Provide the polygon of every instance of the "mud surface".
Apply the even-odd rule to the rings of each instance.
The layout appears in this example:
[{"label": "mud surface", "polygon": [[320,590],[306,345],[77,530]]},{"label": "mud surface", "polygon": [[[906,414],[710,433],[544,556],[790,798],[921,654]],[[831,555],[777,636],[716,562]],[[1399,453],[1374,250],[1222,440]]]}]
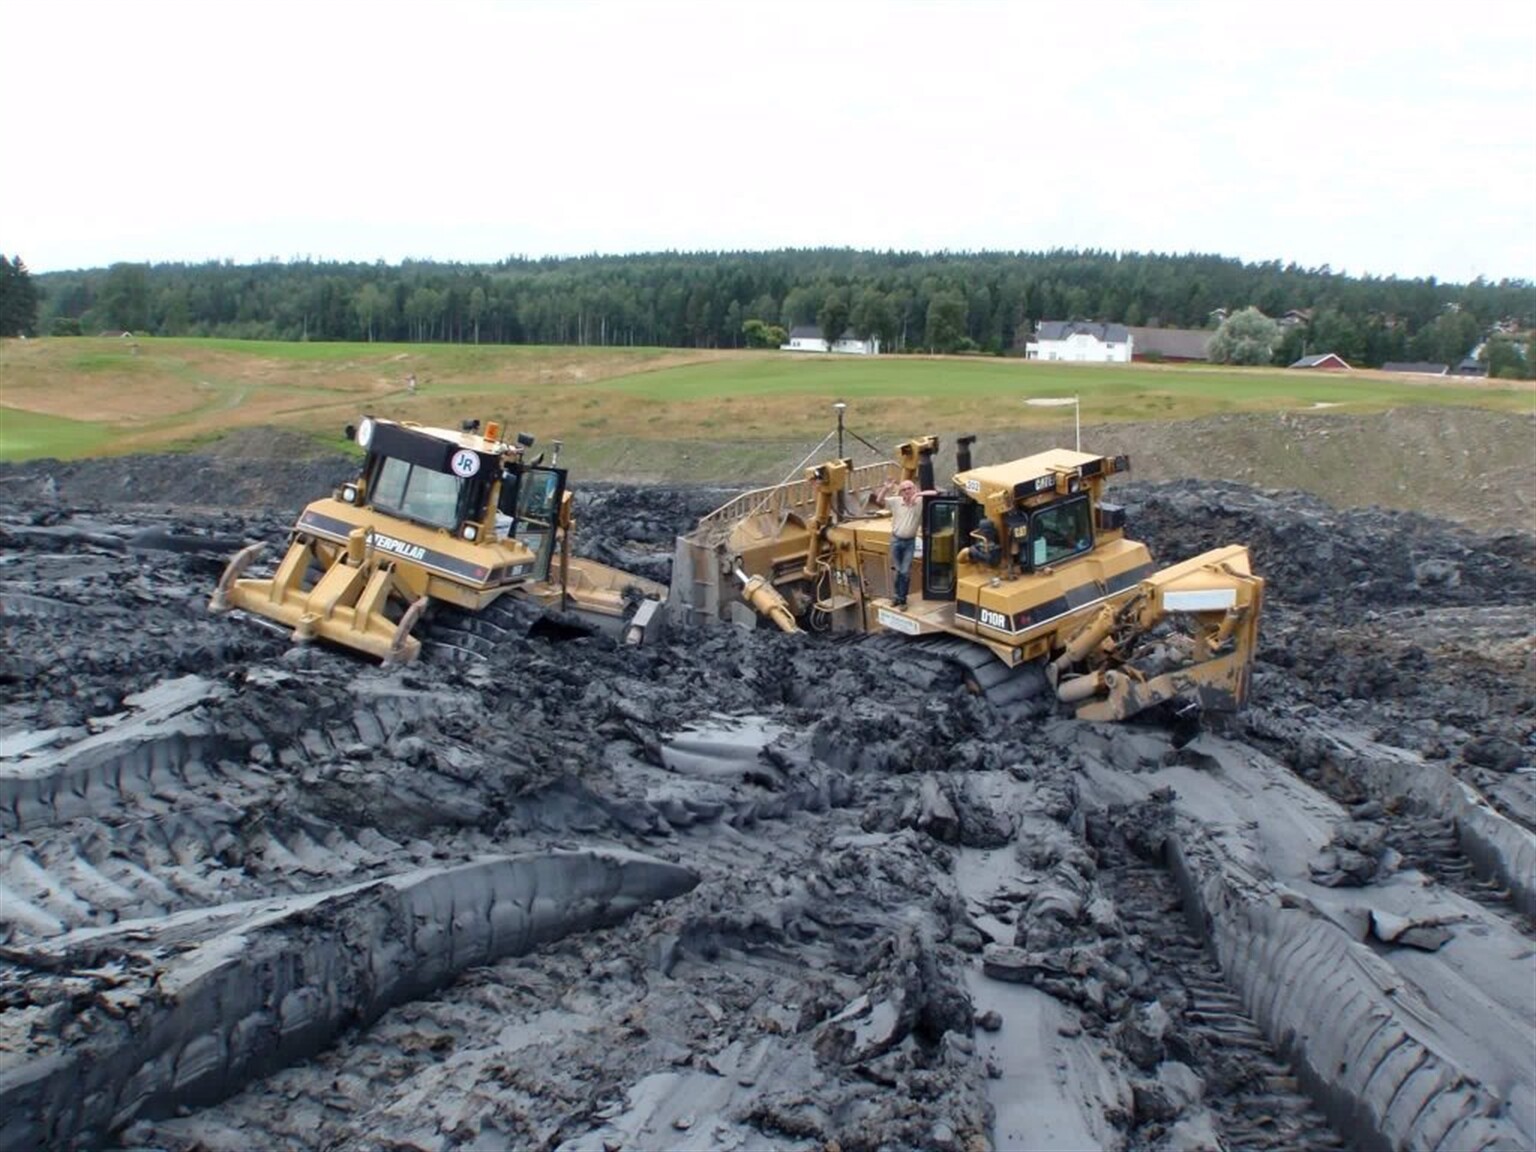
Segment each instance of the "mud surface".
[{"label": "mud surface", "polygon": [[[1536,545],[1528,535],[1484,536],[1418,515],[1338,510],[1297,494],[1202,482],[1119,487],[1132,529],[1167,563],[1223,542],[1246,541],[1270,586],[1252,709],[1179,750],[1157,725],[1100,726],[988,707],[941,657],[892,639],[821,642],[760,631],[675,632],[653,648],[512,638],[485,664],[432,659],[392,673],[204,609],[226,555],[246,539],[282,540],[294,509],[347,473],[338,460],[265,465],[243,489],[182,459],[194,477],[173,502],[155,461],[7,470],[0,550],[0,1148],[935,1148],[1530,1148],[1536,1142]],[[581,494],[580,551],[664,580],[674,534],[721,501],[716,490],[591,488]],[[128,508],[107,497],[127,467],[155,480],[153,501]]]}]

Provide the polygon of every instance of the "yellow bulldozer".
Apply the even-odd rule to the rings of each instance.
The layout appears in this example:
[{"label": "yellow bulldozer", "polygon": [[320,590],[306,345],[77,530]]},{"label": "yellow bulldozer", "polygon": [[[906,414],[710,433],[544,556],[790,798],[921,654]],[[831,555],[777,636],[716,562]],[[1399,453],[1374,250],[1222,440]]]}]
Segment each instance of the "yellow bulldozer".
[{"label": "yellow bulldozer", "polygon": [[[784,631],[891,632],[924,640],[964,664],[970,685],[1000,704],[1050,691],[1081,719],[1120,720],[1161,704],[1178,713],[1238,710],[1248,695],[1264,584],[1251,570],[1247,548],[1233,544],[1158,570],[1146,545],[1126,537],[1124,508],[1103,498],[1109,478],[1129,471],[1129,459],[1058,448],[1002,464],[973,466],[971,436],[959,439],[952,490],[936,491],[933,481],[934,436],[902,443],[894,460],[856,467],[846,457],[806,468],[802,478],[745,493],[707,516],[676,544],[671,595],[675,611],[694,621],[770,622]],[[904,478],[926,491],[910,576],[914,591],[904,602],[892,596],[892,515],[874,496]]]},{"label": "yellow bulldozer", "polygon": [[245,575],[266,545],[254,544],[233,556],[208,604],[211,612],[239,609],[288,627],[295,642],[329,641],[393,664],[415,661],[423,646],[417,628],[440,614],[473,620],[511,601],[529,603],[576,626],[608,631],[631,643],[642,643],[661,627],[665,586],[572,554],[572,500],[556,440],[551,463],[525,459],[535,440],[524,433],[505,441],[499,424],[471,421],[458,431],[367,416],[347,432],[366,453],[360,474],[302,511],[292,531],[287,551],[269,576]]}]

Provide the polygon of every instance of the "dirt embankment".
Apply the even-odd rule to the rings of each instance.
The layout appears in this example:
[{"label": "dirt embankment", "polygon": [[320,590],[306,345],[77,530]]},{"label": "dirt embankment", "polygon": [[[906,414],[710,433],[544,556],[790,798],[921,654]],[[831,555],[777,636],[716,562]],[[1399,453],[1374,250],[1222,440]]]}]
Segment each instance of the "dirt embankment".
[{"label": "dirt embankment", "polygon": [[[1536,406],[1527,415],[1508,415],[1476,409],[1411,409],[1369,416],[1339,415],[1325,409],[1303,413],[1245,414],[1151,424],[1110,424],[1083,428],[1082,442],[1088,451],[1130,455],[1135,480],[1159,482],[1188,478],[1310,493],[1337,508],[1370,507],[1422,512],[1486,532],[1532,532],[1536,517]],[[338,483],[354,465],[313,439],[274,429],[241,430],[197,454],[124,457],[107,461],[42,461],[0,466],[0,493],[36,477],[62,500],[86,503],[296,509]],[[807,445],[785,446],[783,459],[759,475],[739,475],[728,447],[691,444],[688,452],[648,453],[642,462],[628,461],[620,476],[599,472],[572,477],[576,487],[618,479],[649,486],[750,487],[782,480],[804,456]],[[1070,442],[1071,432],[968,428],[953,433],[977,433],[976,464],[1005,460]],[[944,434],[935,468],[941,482],[954,471],[953,434]],[[850,436],[845,443],[859,464],[878,458]],[[703,472],[689,462],[717,461]]]}]

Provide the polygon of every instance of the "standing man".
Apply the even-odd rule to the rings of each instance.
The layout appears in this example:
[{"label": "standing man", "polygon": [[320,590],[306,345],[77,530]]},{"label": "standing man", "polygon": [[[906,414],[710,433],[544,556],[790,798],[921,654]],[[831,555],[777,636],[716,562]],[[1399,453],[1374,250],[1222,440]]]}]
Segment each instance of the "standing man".
[{"label": "standing man", "polygon": [[896,486],[896,495],[889,495],[894,482],[887,480],[876,493],[875,501],[890,512],[892,519],[892,530],[890,552],[894,573],[894,596],[891,606],[899,608],[906,607],[916,538],[922,527],[923,497],[936,494],[931,490],[920,491],[911,479],[903,479]]}]

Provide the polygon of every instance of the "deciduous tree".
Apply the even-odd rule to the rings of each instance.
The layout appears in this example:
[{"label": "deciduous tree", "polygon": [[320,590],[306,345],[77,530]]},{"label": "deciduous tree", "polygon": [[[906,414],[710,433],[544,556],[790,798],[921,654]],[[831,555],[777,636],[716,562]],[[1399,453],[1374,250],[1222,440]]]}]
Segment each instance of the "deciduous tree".
[{"label": "deciduous tree", "polygon": [[842,338],[849,325],[850,309],[846,292],[839,290],[834,290],[828,293],[817,315],[818,325],[829,350]]},{"label": "deciduous tree", "polygon": [[931,297],[927,309],[925,332],[927,346],[933,352],[952,352],[958,349],[967,337],[965,332],[966,304],[965,298],[956,290],[942,290]]},{"label": "deciduous tree", "polygon": [[1208,343],[1208,354],[1213,362],[1240,365],[1260,365],[1270,363],[1281,336],[1280,326],[1254,307],[1248,307],[1234,314],[1224,321]]},{"label": "deciduous tree", "polygon": [[114,328],[129,331],[143,331],[149,328],[149,307],[148,268],[141,264],[119,263],[109,268],[99,301],[100,310],[104,311],[107,323]]}]

